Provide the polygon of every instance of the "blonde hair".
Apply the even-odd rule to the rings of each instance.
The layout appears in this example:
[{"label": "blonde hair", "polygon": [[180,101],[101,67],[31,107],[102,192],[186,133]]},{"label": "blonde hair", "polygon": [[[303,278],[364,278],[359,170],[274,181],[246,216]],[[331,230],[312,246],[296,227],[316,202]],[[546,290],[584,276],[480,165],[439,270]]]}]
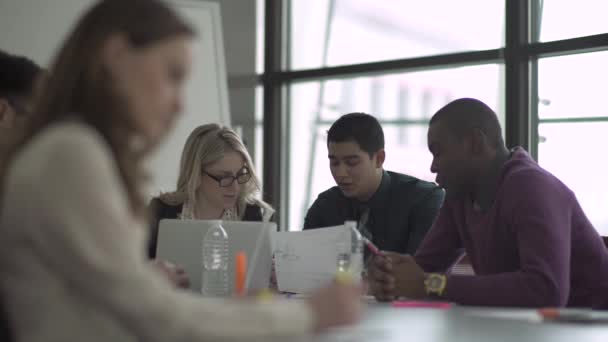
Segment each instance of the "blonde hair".
[{"label": "blonde hair", "polygon": [[238,134],[231,129],[217,124],[206,124],[193,129],[186,142],[181,157],[179,174],[176,191],[162,194],[158,197],[164,202],[170,205],[178,205],[187,202],[196,206],[196,193],[201,183],[202,172],[208,167],[223,158],[226,153],[233,151],[239,153],[242,157],[248,170],[251,174],[251,179],[242,185],[237,201],[237,207],[238,215],[242,220],[247,204],[254,204],[262,207],[264,220],[269,219],[274,210],[269,204],[260,199],[260,182],[248,151]]}]

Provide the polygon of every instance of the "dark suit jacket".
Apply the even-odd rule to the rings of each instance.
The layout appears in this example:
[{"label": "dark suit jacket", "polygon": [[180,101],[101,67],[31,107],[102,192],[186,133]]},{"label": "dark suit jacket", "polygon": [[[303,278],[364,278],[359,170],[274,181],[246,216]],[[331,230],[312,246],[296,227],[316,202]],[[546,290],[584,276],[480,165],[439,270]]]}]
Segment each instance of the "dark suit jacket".
[{"label": "dark suit jacket", "polygon": [[[155,258],[156,252],[158,233],[158,227],[161,219],[177,219],[182,210],[183,204],[173,206],[165,203],[158,198],[153,198],[149,205],[149,209],[151,214],[150,236],[148,246],[148,256],[151,258]],[[262,208],[256,205],[248,204],[246,207],[245,212],[243,217],[243,221],[263,221]]]},{"label": "dark suit jacket", "polygon": [[432,224],[444,198],[444,191],[434,183],[423,181],[414,177],[389,171],[384,171],[381,183],[377,191],[367,203],[363,204],[355,199],[347,198],[337,186],[321,193],[309,209],[305,219],[304,229],[308,229],[340,225],[347,220],[359,220],[361,207],[366,204],[370,209],[370,217],[368,221],[368,227],[372,234],[372,240],[380,249],[413,255],[422,241]]}]

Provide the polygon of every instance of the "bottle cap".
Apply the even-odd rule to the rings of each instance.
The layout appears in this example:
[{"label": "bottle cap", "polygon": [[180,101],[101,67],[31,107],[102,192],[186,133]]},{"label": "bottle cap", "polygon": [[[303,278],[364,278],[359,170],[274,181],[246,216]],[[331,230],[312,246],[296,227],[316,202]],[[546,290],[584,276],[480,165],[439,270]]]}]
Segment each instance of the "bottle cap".
[{"label": "bottle cap", "polygon": [[257,300],[261,302],[266,302],[271,301],[274,297],[273,292],[269,289],[263,289],[259,291],[257,295]]}]

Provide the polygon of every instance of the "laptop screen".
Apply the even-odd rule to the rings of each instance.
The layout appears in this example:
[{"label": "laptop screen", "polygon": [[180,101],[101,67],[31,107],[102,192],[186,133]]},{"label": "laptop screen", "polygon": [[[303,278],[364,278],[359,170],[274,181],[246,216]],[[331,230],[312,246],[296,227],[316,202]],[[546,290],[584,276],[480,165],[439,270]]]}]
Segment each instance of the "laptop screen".
[{"label": "laptop screen", "polygon": [[[254,293],[262,289],[268,288],[271,274],[272,252],[270,236],[271,232],[276,230],[276,224],[269,222],[252,222],[222,221],[221,223],[228,236],[228,244],[229,256],[228,271],[229,289],[234,293],[235,283],[235,254],[242,250],[247,256],[247,271],[245,287],[248,293]],[[216,221],[194,220],[165,219],[160,221],[157,248],[157,258],[161,260],[167,260],[184,268],[189,277],[192,290],[200,293],[203,273],[202,247],[205,234]]]}]

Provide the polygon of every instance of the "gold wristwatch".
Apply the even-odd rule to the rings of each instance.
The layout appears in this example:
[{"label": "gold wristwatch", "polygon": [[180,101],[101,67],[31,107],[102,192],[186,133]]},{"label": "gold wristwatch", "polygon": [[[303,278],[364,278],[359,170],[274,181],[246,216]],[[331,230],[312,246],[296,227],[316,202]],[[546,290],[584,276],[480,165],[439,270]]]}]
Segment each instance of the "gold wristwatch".
[{"label": "gold wristwatch", "polygon": [[437,273],[426,273],[425,276],[424,284],[427,295],[432,296],[436,296],[440,297],[444,294],[447,282],[447,278],[446,275]]}]

